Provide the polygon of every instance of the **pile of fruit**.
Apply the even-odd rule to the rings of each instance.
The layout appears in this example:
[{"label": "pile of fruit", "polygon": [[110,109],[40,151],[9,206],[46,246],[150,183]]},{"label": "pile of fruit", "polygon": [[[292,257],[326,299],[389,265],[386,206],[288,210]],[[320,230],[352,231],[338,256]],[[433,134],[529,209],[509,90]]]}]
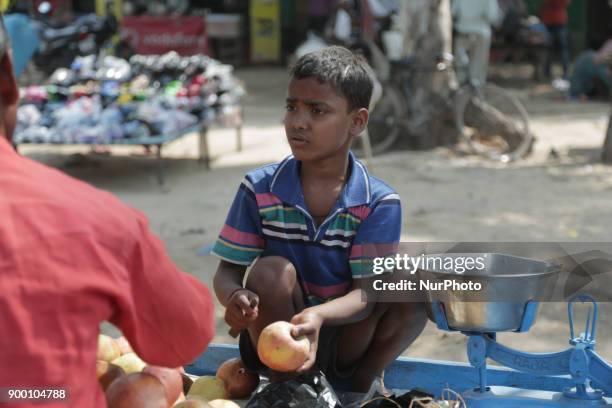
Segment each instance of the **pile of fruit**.
[{"label": "pile of fruit", "polygon": [[[248,371],[239,357],[231,359],[220,365],[215,376],[205,376],[197,377],[186,374],[183,368],[170,368],[148,365],[136,354],[125,337],[113,338],[107,335],[101,334],[98,341],[97,363],[96,368],[98,381],[106,396],[108,408],[236,408],[240,407],[232,400],[248,399],[259,384],[259,375]],[[310,343],[305,337],[294,338],[290,332],[295,326],[288,322],[280,321],[267,326],[261,333],[258,344],[258,355],[264,364],[276,371],[283,372],[293,372],[303,365],[309,355]]]},{"label": "pile of fruit", "polygon": [[215,376],[194,377],[186,374],[182,368],[170,368],[148,365],[133,351],[127,340],[123,336],[116,339],[106,335],[100,335],[98,345],[97,378],[106,396],[108,408],[236,408],[240,407],[231,399],[244,399],[249,397],[259,384],[259,376],[246,370],[241,360],[237,358],[228,360],[220,366]]}]

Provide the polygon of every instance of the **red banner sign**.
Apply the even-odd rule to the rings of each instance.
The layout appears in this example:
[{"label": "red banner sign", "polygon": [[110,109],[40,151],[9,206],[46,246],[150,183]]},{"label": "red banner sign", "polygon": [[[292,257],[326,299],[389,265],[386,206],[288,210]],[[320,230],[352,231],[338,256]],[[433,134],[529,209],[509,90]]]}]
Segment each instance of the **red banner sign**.
[{"label": "red banner sign", "polygon": [[158,55],[171,51],[175,51],[181,55],[208,54],[208,41],[205,28],[205,22],[203,17],[194,16],[184,17],[161,17],[143,16],[129,17],[125,16],[122,22],[122,35],[139,54],[151,54]]}]

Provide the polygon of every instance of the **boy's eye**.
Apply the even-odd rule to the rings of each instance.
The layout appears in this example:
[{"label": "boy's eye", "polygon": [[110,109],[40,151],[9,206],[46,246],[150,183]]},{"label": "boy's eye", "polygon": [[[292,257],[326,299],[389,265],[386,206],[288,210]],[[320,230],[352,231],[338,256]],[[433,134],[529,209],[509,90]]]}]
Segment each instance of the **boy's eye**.
[{"label": "boy's eye", "polygon": [[285,106],[286,111],[291,112],[295,110],[295,107],[292,105],[286,105],[286,108]]},{"label": "boy's eye", "polygon": [[325,113],[322,109],[316,108],[312,108],[311,111],[314,114],[319,115]]}]

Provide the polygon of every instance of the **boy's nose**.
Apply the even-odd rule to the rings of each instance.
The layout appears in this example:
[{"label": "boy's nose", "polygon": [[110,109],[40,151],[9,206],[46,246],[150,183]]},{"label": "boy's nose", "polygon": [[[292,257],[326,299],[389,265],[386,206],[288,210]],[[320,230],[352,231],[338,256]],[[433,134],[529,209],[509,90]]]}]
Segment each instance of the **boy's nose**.
[{"label": "boy's nose", "polygon": [[303,130],[307,129],[308,125],[308,123],[307,119],[304,114],[295,113],[291,115],[287,115],[285,119],[285,123],[291,128],[297,130]]}]

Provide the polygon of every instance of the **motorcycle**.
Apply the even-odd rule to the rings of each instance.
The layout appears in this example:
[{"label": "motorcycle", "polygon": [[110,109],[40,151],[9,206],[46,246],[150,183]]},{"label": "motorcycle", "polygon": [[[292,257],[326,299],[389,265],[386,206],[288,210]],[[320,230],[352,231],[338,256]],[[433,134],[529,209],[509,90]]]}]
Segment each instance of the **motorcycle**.
[{"label": "motorcycle", "polygon": [[[49,77],[56,69],[69,66],[77,56],[97,54],[109,44],[119,27],[117,20],[113,14],[109,13],[105,16],[99,16],[95,14],[86,14],[78,17],[70,23],[62,27],[57,26],[50,17],[51,7],[48,2],[42,2],[38,8],[38,15],[28,19],[38,40],[38,45],[31,59],[29,71],[34,71],[45,78]],[[39,82],[40,78],[36,80],[26,82]]]}]

